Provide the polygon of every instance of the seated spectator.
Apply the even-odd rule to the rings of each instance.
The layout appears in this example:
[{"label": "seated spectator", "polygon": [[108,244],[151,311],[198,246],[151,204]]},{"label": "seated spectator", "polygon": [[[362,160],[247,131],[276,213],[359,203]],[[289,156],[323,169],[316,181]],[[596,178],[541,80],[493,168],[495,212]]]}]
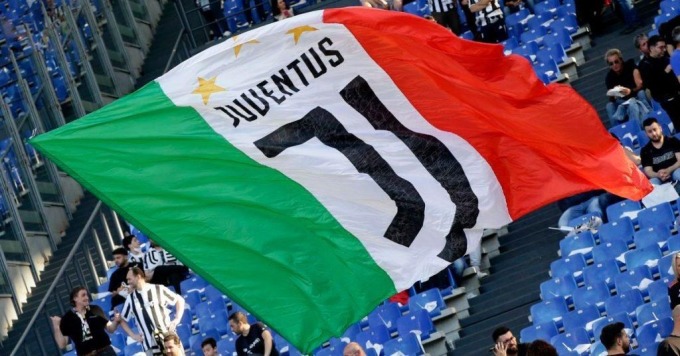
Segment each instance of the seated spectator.
[{"label": "seated spectator", "polygon": [[237,352],[239,356],[257,354],[274,356],[278,356],[279,354],[270,331],[265,328],[261,323],[249,324],[246,315],[241,312],[234,312],[229,317],[229,324],[231,329],[234,334],[238,335],[235,343]]},{"label": "seated spectator", "polygon": [[640,55],[637,62],[638,62],[644,58],[649,56],[648,37],[646,33],[639,33],[634,39],[634,45],[636,49],[640,52]]},{"label": "seated spectator", "polygon": [[287,18],[293,17],[295,15],[293,9],[287,4],[286,0],[276,0],[276,3],[272,5],[274,19],[277,21],[283,20]]},{"label": "seated spectator", "polygon": [[670,63],[670,59],[667,54],[665,46],[665,41],[659,36],[655,35],[648,38],[648,43],[650,54],[641,60],[638,66],[645,87],[649,90],[652,97],[655,101],[659,103],[669,116],[675,127],[680,128],[680,83],[671,69]]},{"label": "seated spectator", "polygon": [[140,243],[136,236],[132,235],[127,232],[125,232],[126,235],[123,240],[123,246],[128,252],[128,260],[131,262],[135,262],[142,263],[144,256],[144,248],[145,246]]},{"label": "seated spectator", "polygon": [[603,210],[600,204],[599,196],[605,192],[601,190],[597,190],[574,195],[574,196],[565,198],[557,202],[558,208],[563,212],[558,221],[558,226],[563,227],[568,226],[568,224],[571,220],[584,215],[592,213],[596,213],[603,217]]},{"label": "seated spectator", "polygon": [[630,350],[630,339],[628,334],[625,329],[625,325],[621,322],[606,325],[601,331],[600,340],[606,349],[609,355],[626,355]]},{"label": "seated spectator", "polygon": [[610,69],[606,76],[605,83],[608,91],[609,101],[606,106],[608,116],[611,123],[615,122],[620,123],[629,120],[635,122],[640,128],[642,119],[651,111],[651,107],[648,102],[643,86],[642,78],[637,67],[632,59],[624,61],[621,51],[617,49],[611,49],[606,52],[605,60]]},{"label": "seated spectator", "polygon": [[164,336],[163,341],[163,345],[165,350],[164,355],[169,356],[185,356],[184,349],[179,338],[177,334],[171,332]]},{"label": "seated spectator", "polygon": [[680,253],[676,253],[674,259],[673,257],[673,261],[672,268],[674,273],[675,279],[674,281],[670,283],[668,291],[670,300],[671,309],[675,310],[675,309],[680,303]]},{"label": "seated spectator", "polygon": [[151,240],[151,249],[144,255],[143,264],[146,276],[148,281],[155,284],[162,284],[166,286],[172,286],[177,294],[181,294],[180,282],[187,278],[189,272],[188,268],[176,259],[173,255],[166,251]]},{"label": "seated spectator", "polygon": [[519,12],[521,8],[527,8],[531,13],[535,13],[534,8],[534,0],[506,0],[504,4],[503,10],[506,17],[513,13]]},{"label": "seated spectator", "polygon": [[128,261],[128,254],[127,250],[121,247],[116,249],[112,253],[117,269],[112,274],[109,280],[109,287],[108,289],[112,296],[111,305],[112,310],[118,305],[123,304],[129,292],[127,288],[126,278],[129,268],[137,266],[137,267],[141,267],[141,263]]},{"label": "seated spectator", "polygon": [[672,180],[676,181],[680,180],[680,148],[680,141],[674,137],[665,137],[661,127],[655,118],[647,118],[643,124],[645,132],[650,142],[642,148],[640,153],[643,169],[652,184],[658,185]]},{"label": "seated spectator", "polygon": [[357,343],[355,342],[351,342],[347,345],[346,345],[343,351],[343,356],[366,356],[366,354],[362,347]]},{"label": "seated spectator", "polygon": [[663,340],[659,345],[657,351],[657,356],[680,356],[680,306],[675,306],[672,311],[672,316],[674,324],[673,328],[670,335]]},{"label": "seated spectator", "polygon": [[680,15],[676,15],[676,16],[669,20],[660,24],[658,31],[659,35],[667,45],[667,50],[668,54],[672,53],[674,49],[672,45],[673,41],[673,37],[672,32],[676,27],[680,26]]},{"label": "seated spectator", "polygon": [[492,349],[493,354],[496,356],[523,356],[527,355],[527,350],[528,344],[524,343],[518,344],[516,339],[510,329],[504,326],[501,326],[494,330],[492,334],[492,338],[495,344]]},{"label": "seated spectator", "polygon": [[210,337],[206,339],[201,343],[201,348],[204,356],[218,356],[217,348],[217,344],[215,339],[211,337]]},{"label": "seated spectator", "polygon": [[527,352],[527,356],[558,356],[557,350],[549,343],[543,340],[534,340],[528,347]]}]

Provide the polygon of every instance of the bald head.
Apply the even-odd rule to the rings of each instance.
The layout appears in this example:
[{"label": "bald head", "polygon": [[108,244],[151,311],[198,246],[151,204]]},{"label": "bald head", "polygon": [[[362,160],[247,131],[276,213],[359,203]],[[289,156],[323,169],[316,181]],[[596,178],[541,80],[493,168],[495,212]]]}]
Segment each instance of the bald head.
[{"label": "bald head", "polygon": [[345,347],[343,352],[343,356],[366,356],[365,352],[359,344],[355,342],[351,342]]}]

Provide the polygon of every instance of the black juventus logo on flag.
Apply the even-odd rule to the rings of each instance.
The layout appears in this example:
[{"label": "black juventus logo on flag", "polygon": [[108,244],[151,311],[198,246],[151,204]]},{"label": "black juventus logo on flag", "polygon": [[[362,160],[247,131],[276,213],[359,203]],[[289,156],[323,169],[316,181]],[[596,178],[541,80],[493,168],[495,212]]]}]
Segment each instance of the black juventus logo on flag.
[{"label": "black juventus logo on flag", "polygon": [[[345,156],[359,172],[369,175],[397,205],[397,213],[383,236],[408,248],[423,226],[425,203],[413,184],[397,175],[393,169],[373,147],[347,131],[345,127],[328,111],[317,106],[301,119],[283,126],[253,144],[266,156],[270,158],[277,156],[287,148],[300,145],[315,137],[328,146],[337,150]],[[409,148],[423,166],[443,187],[456,207],[456,213],[450,230],[446,237],[446,244],[438,257],[451,262],[465,254],[467,243],[463,229],[474,227],[479,214],[478,201],[460,164],[444,144],[432,136],[411,131],[398,121],[379,99],[362,76],[358,76],[340,91],[341,97],[367,120],[375,129],[391,132]]]}]

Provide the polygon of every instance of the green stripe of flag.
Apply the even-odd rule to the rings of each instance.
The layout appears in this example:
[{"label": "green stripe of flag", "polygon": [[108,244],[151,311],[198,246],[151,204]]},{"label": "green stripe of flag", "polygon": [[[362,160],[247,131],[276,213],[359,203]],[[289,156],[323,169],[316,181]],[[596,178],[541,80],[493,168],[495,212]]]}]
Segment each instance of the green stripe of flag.
[{"label": "green stripe of flag", "polygon": [[379,268],[357,238],[348,232],[304,187],[277,171],[256,162],[237,149],[214,131],[193,108],[174,106],[155,81],[144,88],[60,129],[40,136],[31,141],[33,145],[107,204],[194,270],[304,351],[309,351],[323,342],[324,334],[340,335],[348,325],[366,315],[370,309],[395,292],[394,284],[383,270]]}]

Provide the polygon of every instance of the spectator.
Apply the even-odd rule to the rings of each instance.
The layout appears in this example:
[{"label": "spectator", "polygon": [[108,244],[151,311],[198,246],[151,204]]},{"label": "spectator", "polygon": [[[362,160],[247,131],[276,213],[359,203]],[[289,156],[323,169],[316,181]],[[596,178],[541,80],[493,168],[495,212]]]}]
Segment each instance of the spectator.
[{"label": "spectator", "polygon": [[235,312],[229,316],[229,324],[231,329],[238,337],[235,343],[238,356],[250,355],[255,354],[260,354],[266,356],[278,356],[279,354],[275,346],[271,333],[258,323],[250,325],[247,320],[246,315],[241,312]]},{"label": "spectator", "polygon": [[620,9],[623,16],[626,27],[622,32],[622,34],[629,34],[635,31],[636,28],[641,25],[641,23],[638,17],[637,12],[634,7],[632,0],[614,0],[616,4]]},{"label": "spectator", "polygon": [[228,29],[222,10],[221,0],[195,0],[195,3],[204,19],[206,24],[210,29],[210,40],[220,38]]},{"label": "spectator", "polygon": [[264,9],[263,4],[264,0],[243,0],[244,9],[244,13],[247,21],[250,26],[255,23],[253,18],[252,11],[252,5],[251,1],[254,2],[257,14],[260,20],[260,21],[264,21],[268,17]]},{"label": "spectator", "polygon": [[343,351],[343,356],[366,356],[366,354],[362,347],[357,343],[355,342],[351,342],[347,345],[346,345]]},{"label": "spectator", "polygon": [[143,250],[143,246],[137,238],[137,237],[126,232],[126,235],[123,240],[123,246],[128,252],[128,260],[131,262],[143,263],[144,254]]},{"label": "spectator", "polygon": [[504,4],[503,12],[506,17],[513,13],[520,11],[520,9],[524,7],[528,9],[531,13],[535,13],[534,8],[534,0],[506,0]]},{"label": "spectator", "polygon": [[185,356],[184,350],[182,346],[181,342],[177,334],[173,333],[169,333],[164,336],[163,340],[165,353],[166,356]]},{"label": "spectator", "polygon": [[[161,355],[160,344],[163,343],[162,334],[175,331],[182,318],[185,303],[182,297],[172,292],[165,286],[146,283],[144,271],[137,267],[131,267],[128,272],[127,279],[128,285],[131,290],[126,300],[121,313],[121,325],[127,334],[136,341],[141,343],[147,355]],[[135,334],[126,322],[134,318],[137,322],[137,326],[142,334]],[[175,306],[175,318],[171,321],[168,305]]]},{"label": "spectator", "polygon": [[647,101],[646,95],[643,89],[643,82],[639,71],[633,60],[624,61],[621,51],[617,49],[609,49],[605,55],[605,60],[610,69],[606,76],[605,83],[608,90],[609,101],[606,106],[610,122],[616,122],[620,123],[628,119],[634,122],[640,127],[642,118],[651,111],[651,107]]},{"label": "spectator", "polygon": [[448,28],[457,35],[461,35],[461,29],[460,20],[457,9],[458,0],[428,0],[428,4],[432,10],[432,15],[436,22],[441,25]]},{"label": "spectator", "polygon": [[673,43],[674,49],[672,52],[670,59],[672,69],[677,79],[680,81],[680,26],[677,26],[672,32]]},{"label": "spectator", "polygon": [[626,355],[630,350],[630,339],[628,334],[625,329],[625,325],[621,322],[606,325],[601,331],[600,340],[606,349],[609,355]]},{"label": "spectator", "polygon": [[634,39],[634,45],[636,49],[640,52],[640,56],[639,57],[638,62],[645,58],[649,56],[648,37],[646,33],[639,33]]},{"label": "spectator", "polygon": [[506,24],[503,16],[503,12],[500,7],[498,0],[461,0],[462,5],[467,5],[470,11],[475,14],[476,20],[476,24],[478,28],[480,39],[482,42],[493,43],[499,43],[508,39]]},{"label": "spectator", "polygon": [[473,34],[473,39],[476,41],[481,41],[481,37],[479,33],[478,29],[476,25],[475,14],[472,13],[467,5],[467,0],[458,0],[458,3],[463,11],[464,16],[465,18],[465,22],[468,28]]},{"label": "spectator", "polygon": [[593,34],[599,33],[602,28],[602,15],[604,4],[604,0],[576,0],[575,3],[577,18],[581,26],[588,26]]},{"label": "spectator", "polygon": [[673,257],[673,262],[672,266],[675,278],[675,280],[670,284],[668,292],[669,293],[671,309],[675,310],[675,309],[680,303],[680,253],[676,253],[674,259]]},{"label": "spectator", "polygon": [[218,356],[217,348],[217,344],[215,339],[211,337],[210,337],[206,339],[201,343],[201,348],[204,356]]},{"label": "spectator", "polygon": [[528,347],[527,352],[527,356],[558,356],[557,350],[553,346],[547,342],[543,340],[534,340]]},{"label": "spectator", "polygon": [[673,328],[669,336],[664,339],[659,345],[657,351],[657,356],[680,356],[680,306],[675,306],[672,311],[672,316],[674,324]]},{"label": "spectator", "polygon": [[584,215],[593,213],[598,214],[601,218],[603,215],[603,211],[599,201],[599,196],[605,192],[601,190],[597,190],[578,194],[561,200],[557,202],[558,208],[563,212],[558,221],[558,226],[563,227],[568,226],[568,224],[571,220]]},{"label": "spectator", "polygon": [[672,45],[673,41],[673,37],[672,32],[676,27],[680,26],[680,15],[676,15],[675,17],[669,20],[664,22],[660,25],[658,29],[659,35],[664,40],[667,45],[668,54],[672,53],[674,49]]},{"label": "spectator", "polygon": [[115,331],[120,320],[120,316],[117,312],[114,316],[113,321],[109,321],[104,312],[99,306],[94,305],[90,306],[87,290],[83,287],[76,287],[71,291],[69,299],[70,299],[71,309],[66,312],[63,317],[53,316],[51,318],[54,336],[56,342],[60,349],[64,349],[68,344],[69,337],[75,345],[77,355],[115,356],[117,354],[112,347],[109,337],[106,331],[113,332]]},{"label": "spectator", "polygon": [[144,270],[149,282],[173,287],[176,293],[181,294],[181,289],[180,284],[188,275],[189,269],[180,263],[173,255],[151,241],[151,248],[144,256],[143,262]]},{"label": "spectator", "polygon": [[[286,0],[277,0],[272,6],[274,19],[277,21],[283,20],[294,16],[294,12],[292,8],[287,4]],[[274,2],[274,0],[271,1]]]},{"label": "spectator", "polygon": [[495,356],[523,356],[527,355],[527,348],[529,346],[525,343],[518,344],[516,339],[508,327],[502,326],[494,330],[492,334],[492,338],[495,344],[492,351]]},{"label": "spectator", "polygon": [[361,0],[362,5],[368,7],[387,10],[402,11],[402,0]]},{"label": "spectator", "polygon": [[655,118],[648,118],[643,123],[645,133],[650,140],[640,151],[641,160],[644,171],[652,184],[658,185],[671,180],[677,181],[680,180],[680,148],[680,141],[674,137],[665,137],[661,127]]},{"label": "spectator", "polygon": [[650,90],[652,96],[662,107],[670,117],[675,127],[680,127],[680,84],[671,67],[669,57],[666,56],[665,43],[661,37],[655,35],[648,38],[648,44],[650,51],[650,56],[640,61],[639,67],[643,82],[646,88]]},{"label": "spectator", "polygon": [[137,266],[137,267],[141,267],[140,263],[128,261],[128,252],[122,247],[114,250],[112,254],[117,268],[112,274],[109,280],[109,286],[108,290],[112,296],[111,304],[112,309],[117,306],[124,303],[129,291],[127,289],[126,279],[129,268]]}]

